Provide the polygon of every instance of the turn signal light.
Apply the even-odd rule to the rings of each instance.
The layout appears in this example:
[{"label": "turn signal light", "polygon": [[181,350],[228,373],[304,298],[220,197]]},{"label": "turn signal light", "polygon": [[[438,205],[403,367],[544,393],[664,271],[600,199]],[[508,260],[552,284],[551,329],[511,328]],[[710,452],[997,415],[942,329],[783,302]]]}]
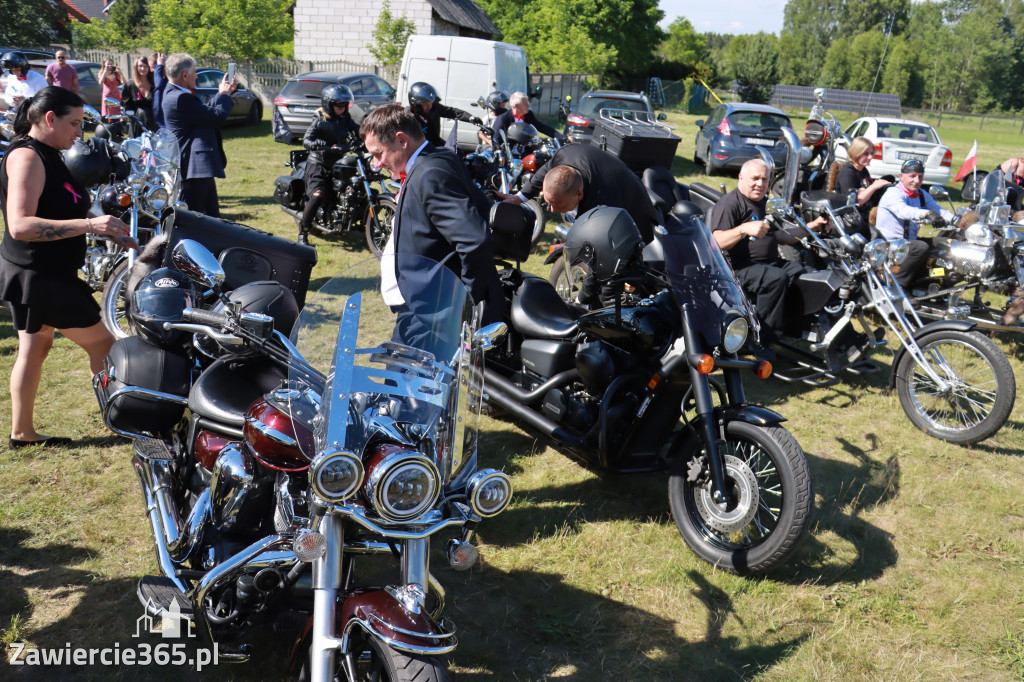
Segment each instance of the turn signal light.
[{"label": "turn signal light", "polygon": [[123,194],[118,197],[118,202],[120,206],[125,207],[129,207],[131,204],[131,196],[128,194]]},{"label": "turn signal light", "polygon": [[696,363],[696,368],[700,374],[708,374],[712,372],[714,368],[714,359],[711,355],[703,354]]},{"label": "turn signal light", "polygon": [[771,363],[767,361],[761,361],[757,366],[755,370],[755,375],[762,379],[766,379],[770,377],[773,371],[773,367]]}]

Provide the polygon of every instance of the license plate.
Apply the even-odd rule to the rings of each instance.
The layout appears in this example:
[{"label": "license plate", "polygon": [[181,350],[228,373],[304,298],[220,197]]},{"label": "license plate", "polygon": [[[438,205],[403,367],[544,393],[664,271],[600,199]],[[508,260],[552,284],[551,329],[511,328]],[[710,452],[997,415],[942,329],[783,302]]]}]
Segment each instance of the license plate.
[{"label": "license plate", "polygon": [[747,137],[749,138],[745,138],[745,142],[752,145],[775,146],[776,141],[772,139],[752,137]]},{"label": "license plate", "polygon": [[897,159],[905,161],[914,160],[924,162],[927,160],[927,156],[905,152],[897,152]]},{"label": "license plate", "polygon": [[292,106],[291,109],[294,112],[308,113],[312,113],[316,111],[316,107],[300,106]]}]

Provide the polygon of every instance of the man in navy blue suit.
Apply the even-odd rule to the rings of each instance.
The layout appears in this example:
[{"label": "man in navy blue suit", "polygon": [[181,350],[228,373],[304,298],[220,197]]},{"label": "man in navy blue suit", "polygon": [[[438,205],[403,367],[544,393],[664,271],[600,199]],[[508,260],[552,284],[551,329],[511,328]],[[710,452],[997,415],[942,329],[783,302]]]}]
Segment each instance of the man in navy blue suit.
[{"label": "man in navy blue suit", "polygon": [[393,177],[402,181],[392,231],[382,259],[382,293],[387,303],[396,309],[408,304],[411,308],[418,293],[412,273],[397,273],[395,263],[404,254],[416,254],[445,265],[459,276],[468,288],[475,303],[486,302],[484,323],[501,320],[504,315],[504,298],[494,262],[493,240],[487,225],[490,204],[480,189],[474,185],[464,164],[449,150],[435,147],[427,141],[419,122],[411,112],[396,104],[381,106],[367,115],[361,126],[360,133],[376,166],[387,170]]},{"label": "man in navy blue suit", "polygon": [[181,158],[180,169],[183,177],[182,198],[191,210],[219,218],[219,203],[215,179],[225,177],[224,170],[227,162],[219,128],[225,123],[233,105],[231,95],[237,88],[237,82],[224,80],[218,85],[218,93],[204,105],[194,93],[197,78],[195,60],[189,54],[177,53],[166,58],[165,70],[168,81],[161,105],[166,127],[177,137]]}]

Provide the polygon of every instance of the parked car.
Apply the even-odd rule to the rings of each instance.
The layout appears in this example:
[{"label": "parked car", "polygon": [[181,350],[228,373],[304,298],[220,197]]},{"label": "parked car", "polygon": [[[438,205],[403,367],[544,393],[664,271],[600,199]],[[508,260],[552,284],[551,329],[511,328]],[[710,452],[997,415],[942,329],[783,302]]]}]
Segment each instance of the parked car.
[{"label": "parked car", "polygon": [[351,74],[344,74],[322,71],[314,71],[297,75],[289,79],[274,101],[274,106],[282,117],[290,132],[300,140],[312,121],[314,113],[320,106],[321,91],[329,84],[344,84],[352,90],[355,101],[350,112],[356,123],[360,123],[367,113],[377,107],[395,101],[395,89],[386,81],[376,75],[367,73]]},{"label": "parked car", "polygon": [[[262,121],[263,105],[258,96],[252,91],[240,85],[232,96],[233,106],[227,121],[253,125]],[[197,79],[196,94],[204,103],[217,94],[219,85],[224,78],[225,72],[219,69],[207,68],[198,68],[197,73]]]},{"label": "parked car", "polygon": [[603,109],[606,116],[617,118],[637,118],[647,121],[662,121],[667,118],[663,113],[656,116],[651,107],[648,98],[642,93],[612,90],[595,91],[591,90],[580,97],[568,115],[564,132],[575,142],[590,143],[597,122]]},{"label": "parked car", "polygon": [[766,148],[779,168],[785,163],[787,151],[781,130],[782,126],[792,128],[792,122],[782,110],[768,105],[748,103],[725,103],[719,105],[707,120],[698,120],[694,123],[699,129],[695,140],[694,163],[703,166],[708,175],[725,168],[737,169],[750,159],[758,156],[757,145]]},{"label": "parked car", "polygon": [[[927,123],[906,119],[882,117],[863,117],[856,120],[846,128],[845,132],[852,137],[864,136],[875,144],[874,156],[868,166],[869,173],[875,178],[887,175],[898,176],[903,163],[908,160],[921,160],[925,166],[923,185],[948,184],[951,172],[952,151],[943,145],[937,132]],[[841,146],[836,149],[837,161],[845,163],[847,159],[846,149]]]},{"label": "parked car", "polygon": [[[26,49],[11,47],[0,47],[0,55],[10,52],[14,52],[19,53],[31,62],[33,60],[45,60],[47,64],[54,59],[54,53],[42,50]],[[7,75],[5,71],[0,74],[0,92],[6,89],[6,83]],[[42,74],[46,67],[39,67],[33,66],[32,69]]]}]

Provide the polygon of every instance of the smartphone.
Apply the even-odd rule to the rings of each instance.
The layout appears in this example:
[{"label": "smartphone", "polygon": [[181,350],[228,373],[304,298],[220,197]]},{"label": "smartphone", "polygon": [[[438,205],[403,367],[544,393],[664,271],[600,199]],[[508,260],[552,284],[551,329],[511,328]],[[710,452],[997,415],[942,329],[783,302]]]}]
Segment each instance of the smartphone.
[{"label": "smartphone", "polygon": [[233,81],[235,77],[236,63],[229,63],[228,68],[226,79],[229,82]]}]

